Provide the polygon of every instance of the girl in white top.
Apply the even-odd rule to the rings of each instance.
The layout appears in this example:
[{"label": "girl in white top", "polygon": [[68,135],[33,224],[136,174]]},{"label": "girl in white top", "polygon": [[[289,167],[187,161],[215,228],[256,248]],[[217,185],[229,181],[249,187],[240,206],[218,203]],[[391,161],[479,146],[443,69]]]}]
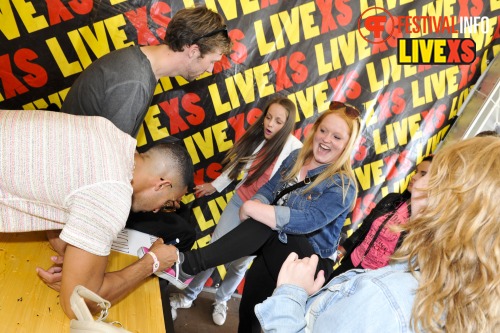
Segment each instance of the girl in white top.
[{"label": "girl in white top", "polygon": [[[240,224],[239,209],[244,202],[252,197],[262,185],[270,179],[278,169],[284,159],[294,150],[301,148],[302,144],[292,133],[294,129],[296,116],[296,108],[292,101],[284,97],[278,97],[270,102],[262,114],[257,120],[235,144],[222,162],[225,166],[221,175],[212,182],[199,185],[195,187],[195,195],[200,196],[211,195],[217,191],[220,192],[243,173],[243,177],[236,187],[235,193],[224,210],[213,233],[211,241],[215,241]],[[243,278],[249,264],[254,257],[245,257],[230,263],[223,282],[216,292],[213,314],[214,323],[221,325],[225,322],[227,309],[226,304]],[[181,294],[173,294],[170,299],[173,319],[177,317],[176,308],[189,308],[194,300],[202,290],[206,281],[213,273],[214,268],[199,273]]]}]

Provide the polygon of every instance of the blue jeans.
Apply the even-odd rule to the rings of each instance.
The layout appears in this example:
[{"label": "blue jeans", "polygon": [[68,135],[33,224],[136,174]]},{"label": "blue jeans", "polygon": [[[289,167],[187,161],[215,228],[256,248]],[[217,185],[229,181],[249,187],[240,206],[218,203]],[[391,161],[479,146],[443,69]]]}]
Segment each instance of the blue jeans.
[{"label": "blue jeans", "polygon": [[[253,256],[245,256],[230,263],[223,281],[216,292],[215,298],[216,302],[221,302],[229,300],[243,278],[250,262],[256,257]],[[214,242],[242,223],[239,218],[239,210],[244,201],[235,193],[228,203],[224,210],[212,235],[211,242]],[[196,299],[199,293],[202,291],[205,284],[212,274],[215,268],[211,268],[197,274],[186,289],[183,292],[187,299],[192,301]]]}]

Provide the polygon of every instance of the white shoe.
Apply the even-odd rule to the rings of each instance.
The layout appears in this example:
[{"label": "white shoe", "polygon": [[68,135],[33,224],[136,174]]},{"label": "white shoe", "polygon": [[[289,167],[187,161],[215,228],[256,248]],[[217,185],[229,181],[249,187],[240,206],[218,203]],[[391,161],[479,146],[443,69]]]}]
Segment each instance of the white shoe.
[{"label": "white shoe", "polygon": [[226,320],[228,306],[227,308],[227,302],[223,301],[225,302],[217,302],[213,303],[214,307],[212,315],[214,323],[220,326],[224,324]]},{"label": "white shoe", "polygon": [[170,302],[172,318],[174,321],[177,317],[177,309],[182,308],[190,308],[192,305],[193,301],[189,300],[188,300],[186,296],[180,293],[172,293],[170,297]]}]

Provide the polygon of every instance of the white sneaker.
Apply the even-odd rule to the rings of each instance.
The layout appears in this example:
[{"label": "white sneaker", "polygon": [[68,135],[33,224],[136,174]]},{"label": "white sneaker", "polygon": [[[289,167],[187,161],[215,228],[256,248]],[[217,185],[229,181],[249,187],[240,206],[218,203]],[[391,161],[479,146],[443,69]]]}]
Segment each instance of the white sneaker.
[{"label": "white sneaker", "polygon": [[223,301],[225,302],[217,302],[213,303],[214,307],[212,315],[214,323],[220,326],[224,324],[226,320],[228,306],[227,308],[227,302]]},{"label": "white sneaker", "polygon": [[177,309],[180,308],[190,308],[192,305],[193,301],[189,300],[186,296],[180,293],[172,293],[170,297],[170,302],[172,318],[174,321],[177,317]]}]

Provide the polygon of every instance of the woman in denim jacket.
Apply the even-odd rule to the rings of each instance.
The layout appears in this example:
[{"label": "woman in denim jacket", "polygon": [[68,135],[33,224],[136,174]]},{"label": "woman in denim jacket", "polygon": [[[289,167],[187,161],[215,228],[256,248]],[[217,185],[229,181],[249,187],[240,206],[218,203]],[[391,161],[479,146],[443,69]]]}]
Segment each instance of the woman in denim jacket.
[{"label": "woman in denim jacket", "polygon": [[[240,308],[239,332],[260,332],[260,325],[254,313],[254,306],[272,294],[280,267],[290,252],[296,252],[303,256],[318,254],[321,259],[318,268],[328,273],[332,272],[341,229],[347,215],[354,205],[356,194],[356,182],[351,166],[351,153],[360,131],[359,111],[353,107],[339,102],[332,102],[329,109],[321,114],[314,124],[312,129],[301,150],[292,153],[283,163],[278,171],[266,185],[262,186],[254,197],[244,203],[240,209],[240,220],[245,221],[220,239],[203,248],[186,252],[180,254],[180,269],[163,272],[158,274],[180,288],[185,288],[194,274],[209,268],[252,254],[257,256],[248,272]],[[277,195],[287,187],[303,181],[305,186],[297,188],[281,197],[277,203],[272,203]]]},{"label": "woman in denim jacket", "polygon": [[411,200],[414,215],[407,224],[400,228],[408,234],[395,255],[396,262],[377,270],[354,269],[336,277],[320,290],[324,282],[324,274],[316,274],[317,257],[298,259],[297,254],[290,254],[281,269],[273,296],[256,306],[255,310],[265,332],[389,332],[393,333],[404,332],[500,332],[500,289],[498,285],[498,277],[500,273],[500,256],[494,254],[500,253],[500,206],[495,198],[500,198],[500,139],[491,137],[469,139],[448,145],[436,154],[428,173],[414,184]]}]

